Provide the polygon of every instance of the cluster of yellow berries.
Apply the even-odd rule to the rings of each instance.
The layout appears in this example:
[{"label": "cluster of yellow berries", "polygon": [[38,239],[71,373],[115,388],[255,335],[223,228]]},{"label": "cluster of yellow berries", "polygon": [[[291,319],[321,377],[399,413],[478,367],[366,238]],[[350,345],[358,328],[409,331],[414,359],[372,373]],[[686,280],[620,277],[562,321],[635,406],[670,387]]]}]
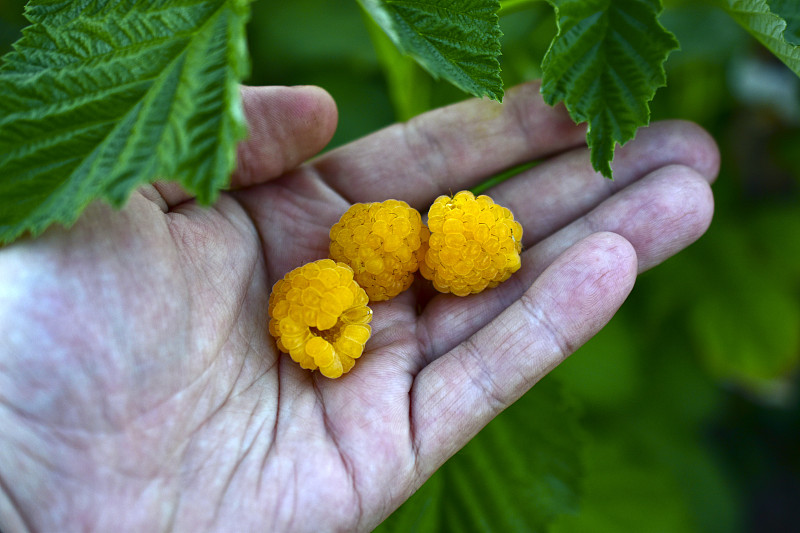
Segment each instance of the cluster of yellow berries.
[{"label": "cluster of yellow berries", "polygon": [[427,228],[417,211],[404,202],[392,200],[376,203],[353,205],[330,230],[330,259],[315,261],[293,270],[275,284],[269,300],[269,331],[276,339],[278,348],[303,367],[312,370],[319,369],[325,377],[336,378],[349,371],[361,355],[371,332],[372,311],[367,305],[369,301],[382,301],[395,297],[410,286],[418,269],[424,278],[431,280],[437,290],[463,296],[494,286],[507,279],[520,268],[522,228],[507,208],[497,205],[488,196],[462,191],[453,196],[439,196],[429,210]]},{"label": "cluster of yellow berries", "polygon": [[319,368],[321,373],[327,377],[336,378],[349,371],[360,356],[371,333],[370,323],[372,314],[365,291],[354,281],[352,268],[329,259],[324,259],[304,265],[293,270],[275,284],[269,299],[268,312],[270,317],[269,331],[276,339],[278,348],[289,355],[304,368],[312,370]]},{"label": "cluster of yellow berries", "polygon": [[424,260],[420,264],[421,275],[430,280],[438,291],[463,296],[497,286],[501,282],[506,280],[521,267],[522,226],[514,219],[510,210],[494,203],[490,197],[483,195],[476,198],[471,192],[461,191],[453,197],[441,196],[431,205],[428,216],[429,241],[424,253]]},{"label": "cluster of yellow berries", "polygon": [[422,222],[419,212],[401,201],[389,200],[383,202],[366,204],[360,203],[353,205],[330,230],[330,258],[347,264],[355,271],[355,279],[366,292],[372,302],[391,299],[410,287],[422,258],[422,244],[428,240],[428,230]]}]

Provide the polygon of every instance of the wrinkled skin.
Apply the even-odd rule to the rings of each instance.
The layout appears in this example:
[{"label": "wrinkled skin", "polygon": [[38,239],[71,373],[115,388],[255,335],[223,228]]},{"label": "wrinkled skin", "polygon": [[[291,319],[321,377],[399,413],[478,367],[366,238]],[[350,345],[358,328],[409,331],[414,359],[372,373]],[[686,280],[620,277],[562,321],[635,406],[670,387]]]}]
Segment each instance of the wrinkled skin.
[{"label": "wrinkled skin", "polygon": [[[488,422],[609,321],[632,288],[636,275],[689,245],[707,229],[714,207],[709,185],[718,171],[718,151],[709,136],[691,123],[655,123],[617,153],[613,183],[591,172],[583,129],[571,123],[563,110],[545,106],[534,83],[509,90],[505,104],[474,100],[432,112],[306,162],[330,140],[338,115],[328,94],[314,87],[243,89],[252,137],[241,146],[232,188],[211,208],[199,208],[175,185],[159,184],[139,190],[121,212],[95,202],[71,229],[52,228],[36,240],[24,239],[0,250],[0,530],[18,530],[183,531],[363,531],[375,527]],[[269,287],[289,269],[327,255],[328,229],[352,202],[400,198],[423,212],[436,196],[473,186],[500,170],[536,158],[544,162],[487,192],[510,209],[525,228],[523,268],[502,286],[472,297],[432,296],[421,282],[395,300],[374,304],[373,338],[352,372],[335,381],[304,370],[276,350],[266,328]]]}]

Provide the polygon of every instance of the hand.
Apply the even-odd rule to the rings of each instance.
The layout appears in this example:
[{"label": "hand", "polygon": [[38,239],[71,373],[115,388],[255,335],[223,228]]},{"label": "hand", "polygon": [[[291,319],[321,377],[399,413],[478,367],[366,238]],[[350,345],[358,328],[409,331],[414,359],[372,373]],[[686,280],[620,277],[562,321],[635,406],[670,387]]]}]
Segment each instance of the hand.
[{"label": "hand", "polygon": [[[197,207],[178,186],[161,184],[141,189],[120,212],[95,202],[70,231],[54,227],[37,239],[20,241],[0,251],[0,529],[134,531],[178,530],[355,531],[375,527],[488,422],[609,321],[632,288],[636,273],[654,266],[697,239],[708,226],[714,208],[709,186],[718,170],[718,151],[709,136],[691,123],[655,123],[617,153],[613,183],[591,172],[583,129],[572,124],[563,110],[546,107],[533,83],[509,90],[505,104],[470,100],[381,131],[301,165],[328,142],[336,125],[336,107],[325,92],[311,87],[243,89],[252,138],[242,145],[232,187],[212,208]],[[523,268],[502,286],[465,299],[443,294],[422,302],[425,290],[410,290],[392,301],[374,304],[373,336],[352,372],[335,381],[305,370],[277,351],[267,329],[267,301],[272,284],[295,266],[327,256],[328,230],[351,203],[400,198],[423,212],[436,196],[471,187],[505,168],[537,158],[543,162],[488,192],[497,202],[510,208],[525,229]]]}]

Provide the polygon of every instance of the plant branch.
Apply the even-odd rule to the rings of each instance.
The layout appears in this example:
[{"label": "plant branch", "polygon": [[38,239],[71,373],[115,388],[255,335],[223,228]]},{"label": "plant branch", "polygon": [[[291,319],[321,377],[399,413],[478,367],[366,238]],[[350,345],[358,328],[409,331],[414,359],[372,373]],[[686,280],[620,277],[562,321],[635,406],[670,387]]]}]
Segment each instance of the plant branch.
[{"label": "plant branch", "polygon": [[530,8],[531,6],[545,0],[500,0],[500,9],[498,12],[498,16],[506,16]]}]

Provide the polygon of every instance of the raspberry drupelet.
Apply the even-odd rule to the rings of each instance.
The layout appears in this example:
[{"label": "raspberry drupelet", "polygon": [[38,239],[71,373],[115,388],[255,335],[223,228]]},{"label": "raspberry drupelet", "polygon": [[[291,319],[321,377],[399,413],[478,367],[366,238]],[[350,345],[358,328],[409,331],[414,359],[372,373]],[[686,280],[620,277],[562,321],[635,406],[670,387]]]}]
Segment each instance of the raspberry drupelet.
[{"label": "raspberry drupelet", "polygon": [[427,279],[431,280],[438,291],[463,296],[496,286],[510,277],[521,265],[522,227],[514,218],[510,210],[495,203],[486,195],[475,197],[470,191],[460,191],[453,197],[439,196],[429,209],[428,218],[429,240],[423,247],[424,256],[420,266],[420,273]]},{"label": "raspberry drupelet", "polygon": [[401,200],[388,200],[374,203],[357,203],[350,207],[330,230],[330,257],[353,268],[356,282],[365,290],[371,301],[387,300],[396,296],[408,288],[412,283],[421,259],[420,249],[428,236],[427,228],[422,224],[420,213]]},{"label": "raspberry drupelet", "polygon": [[356,359],[360,357],[371,334],[372,310],[367,306],[368,298],[364,290],[354,281],[352,269],[344,264],[325,259],[309,263],[291,271],[274,285],[268,303],[269,331],[275,337],[278,348],[306,369],[314,370],[318,368],[323,375],[330,378],[337,378],[352,369]]}]

